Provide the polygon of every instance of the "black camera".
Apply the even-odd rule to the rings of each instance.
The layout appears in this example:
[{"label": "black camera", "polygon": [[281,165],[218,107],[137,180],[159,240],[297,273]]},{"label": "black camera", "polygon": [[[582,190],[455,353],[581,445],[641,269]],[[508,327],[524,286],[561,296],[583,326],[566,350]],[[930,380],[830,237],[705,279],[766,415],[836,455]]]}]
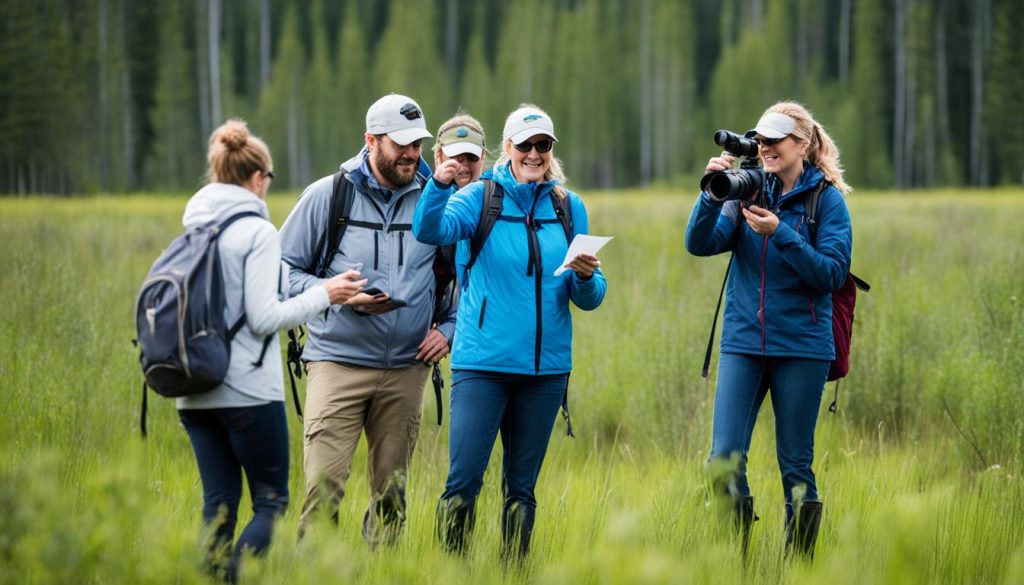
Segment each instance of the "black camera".
[{"label": "black camera", "polygon": [[726,130],[720,130],[714,134],[714,141],[726,151],[734,156],[743,157],[740,169],[710,172],[705,174],[700,181],[701,190],[715,201],[720,202],[731,200],[740,200],[744,205],[755,204],[761,207],[767,207],[766,198],[764,194],[765,174],[758,157],[758,143],[748,136],[753,132],[748,132],[745,137]]}]

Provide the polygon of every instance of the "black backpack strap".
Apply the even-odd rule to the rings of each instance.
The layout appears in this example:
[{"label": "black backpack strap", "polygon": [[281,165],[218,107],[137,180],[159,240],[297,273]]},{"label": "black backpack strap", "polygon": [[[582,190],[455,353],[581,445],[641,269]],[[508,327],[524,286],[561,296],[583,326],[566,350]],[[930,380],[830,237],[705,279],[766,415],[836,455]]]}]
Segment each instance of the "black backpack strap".
[{"label": "black backpack strap", "polygon": [[823,192],[831,183],[824,179],[818,183],[814,191],[805,198],[805,213],[808,230],[812,242],[816,242],[816,238],[818,226],[818,216],[821,196]]},{"label": "black backpack strap", "polygon": [[304,329],[301,325],[287,331],[288,339],[286,367],[288,371],[292,392],[293,399],[299,420],[303,420],[303,416],[295,380],[297,378],[301,379],[303,372],[301,359],[302,349],[301,339],[304,335]]},{"label": "black backpack strap", "polygon": [[444,387],[444,382],[438,361],[432,365],[432,372],[431,376],[432,380],[437,408],[437,425],[442,426],[443,410],[442,391]]},{"label": "black backpack strap", "polygon": [[574,236],[574,227],[573,218],[570,205],[568,200],[568,196],[562,197],[558,196],[553,189],[550,192],[551,202],[556,215],[563,228],[567,242],[571,243]]},{"label": "black backpack strap", "polygon": [[314,258],[314,264],[309,272],[321,278],[325,276],[331,261],[339,246],[345,232],[350,223],[349,219],[354,199],[354,186],[344,170],[334,174],[327,223],[324,234],[320,240]]},{"label": "black backpack strap", "polygon": [[484,245],[502,209],[504,196],[502,188],[495,181],[488,179],[483,179],[484,187],[480,221],[470,241],[470,256],[464,270],[465,279],[464,288],[468,286],[469,273]]},{"label": "black backpack strap", "polygon": [[566,387],[564,391],[561,406],[562,415],[566,422],[567,427],[566,432],[567,436],[575,438],[571,422],[571,418],[568,401],[569,378],[571,374],[567,374],[566,379]]},{"label": "black backpack strap", "polygon": [[717,323],[730,271],[735,256],[735,252],[730,257],[721,286],[720,293],[717,303],[705,356],[702,371],[702,377],[707,378],[709,373],[710,363],[712,354]]},{"label": "black backpack strap", "polygon": [[146,425],[147,411],[147,399],[148,395],[146,382],[145,379],[142,383],[142,398],[140,418],[140,428],[143,440],[147,437],[147,429]]}]

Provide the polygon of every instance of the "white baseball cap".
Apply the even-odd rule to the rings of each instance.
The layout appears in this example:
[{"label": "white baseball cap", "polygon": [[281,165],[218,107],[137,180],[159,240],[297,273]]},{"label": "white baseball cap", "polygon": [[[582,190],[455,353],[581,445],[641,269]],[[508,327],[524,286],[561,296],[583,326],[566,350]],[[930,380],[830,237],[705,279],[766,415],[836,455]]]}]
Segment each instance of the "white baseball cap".
[{"label": "white baseball cap", "polygon": [[540,134],[546,135],[557,142],[551,118],[543,111],[535,107],[526,106],[513,111],[506,120],[503,133],[503,140],[510,140],[514,144],[520,144],[533,136]]},{"label": "white baseball cap", "polygon": [[396,94],[389,94],[376,101],[368,110],[366,116],[366,132],[376,135],[387,134],[395,143],[401,146],[405,146],[418,139],[429,138],[433,136],[427,131],[425,120],[421,109],[415,101],[408,97]]},{"label": "white baseball cap", "polygon": [[766,138],[773,139],[781,139],[791,134],[796,129],[796,124],[794,119],[784,114],[776,112],[768,112],[761,117],[753,131],[757,134]]},{"label": "white baseball cap", "polygon": [[439,134],[437,140],[441,147],[441,151],[449,157],[454,157],[460,154],[468,153],[482,158],[485,146],[483,136],[478,132],[467,126],[463,125],[458,125],[450,128]]}]

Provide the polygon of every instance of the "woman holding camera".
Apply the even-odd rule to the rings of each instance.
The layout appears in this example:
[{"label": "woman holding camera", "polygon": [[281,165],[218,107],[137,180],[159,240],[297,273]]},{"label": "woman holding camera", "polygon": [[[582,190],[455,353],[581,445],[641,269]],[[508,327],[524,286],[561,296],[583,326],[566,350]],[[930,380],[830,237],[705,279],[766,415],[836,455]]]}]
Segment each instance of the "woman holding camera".
[{"label": "woman holding camera", "polygon": [[[781,101],[767,109],[749,136],[759,144],[759,158],[766,174],[763,196],[768,208],[740,200],[716,201],[705,192],[699,196],[684,236],[688,252],[705,257],[728,251],[733,253],[727,289],[709,466],[716,495],[729,500],[746,549],[755,512],[745,470],[755,419],[764,399],[770,392],[776,423],[777,454],[786,506],[786,547],[812,558],[823,508],[812,468],[815,429],[822,393],[834,352],[831,293],[843,285],[850,267],[852,246],[851,222],[844,195],[852,189],[844,182],[837,149],[824,129],[801,104]],[[735,158],[727,152],[708,161],[706,173],[730,169]],[[805,203],[818,189],[822,189],[816,217],[807,217]]]},{"label": "woman holding camera", "polygon": [[[581,253],[566,265],[569,270],[554,276],[568,250],[567,236],[588,233],[587,212],[580,198],[562,186],[564,178],[553,150],[556,139],[551,118],[537,106],[523,105],[509,115],[504,126],[502,152],[487,181],[474,181],[451,196],[450,175],[442,164],[431,181],[440,188],[425,190],[417,206],[412,229],[417,239],[436,246],[459,242],[460,296],[452,366],[450,465],[445,489],[438,506],[438,533],[447,551],[463,551],[474,523],[475,504],[495,441],[500,432],[503,451],[502,557],[509,560],[520,559],[528,553],[537,505],[535,489],[557,412],[565,396],[571,364],[572,321],[569,302],[584,310],[594,310],[602,301],[607,287],[596,256]],[[468,247],[484,216],[493,217],[493,226],[476,259],[468,259]],[[500,216],[487,215],[486,193],[494,188],[490,202],[501,201]],[[574,233],[568,233],[559,217],[560,212],[571,216]]]}]

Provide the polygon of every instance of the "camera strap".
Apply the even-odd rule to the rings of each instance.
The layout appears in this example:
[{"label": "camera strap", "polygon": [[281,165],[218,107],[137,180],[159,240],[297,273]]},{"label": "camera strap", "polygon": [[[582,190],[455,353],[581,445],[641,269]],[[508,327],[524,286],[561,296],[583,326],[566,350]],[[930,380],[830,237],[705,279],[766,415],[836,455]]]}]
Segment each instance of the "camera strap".
[{"label": "camera strap", "polygon": [[708,376],[716,329],[718,319],[730,270],[735,256],[735,251],[730,256],[721,287],[719,296],[713,320],[702,371],[702,377],[706,379]]}]

